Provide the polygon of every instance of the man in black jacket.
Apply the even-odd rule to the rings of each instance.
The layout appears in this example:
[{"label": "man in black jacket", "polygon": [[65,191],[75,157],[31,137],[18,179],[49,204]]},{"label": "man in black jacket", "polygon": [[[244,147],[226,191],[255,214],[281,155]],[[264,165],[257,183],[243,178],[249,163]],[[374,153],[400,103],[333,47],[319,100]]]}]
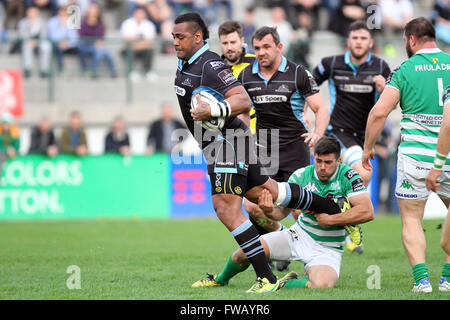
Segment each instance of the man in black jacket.
[{"label": "man in black jacket", "polygon": [[51,123],[48,118],[44,117],[40,121],[38,125],[33,128],[31,135],[31,142],[28,154],[43,154],[52,157],[56,156],[58,153],[58,149],[57,144]]},{"label": "man in black jacket", "polygon": [[185,127],[181,122],[173,118],[173,106],[168,103],[163,103],[161,106],[161,118],[157,120],[150,124],[148,137],[147,138],[147,142],[146,153],[151,154],[155,152],[167,153],[171,153],[173,147],[176,143],[176,141],[172,141],[171,136],[173,131],[177,129],[181,129]]}]

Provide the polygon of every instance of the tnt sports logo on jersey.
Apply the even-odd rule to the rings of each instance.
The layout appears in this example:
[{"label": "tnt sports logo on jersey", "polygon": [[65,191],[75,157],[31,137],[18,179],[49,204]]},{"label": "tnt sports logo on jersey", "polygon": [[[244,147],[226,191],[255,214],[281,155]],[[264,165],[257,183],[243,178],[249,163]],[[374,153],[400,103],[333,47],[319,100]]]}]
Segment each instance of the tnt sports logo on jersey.
[{"label": "tnt sports logo on jersey", "polygon": [[287,97],[283,95],[263,95],[261,96],[254,96],[252,100],[254,101],[252,102],[259,104],[270,103],[274,103],[287,102]]}]

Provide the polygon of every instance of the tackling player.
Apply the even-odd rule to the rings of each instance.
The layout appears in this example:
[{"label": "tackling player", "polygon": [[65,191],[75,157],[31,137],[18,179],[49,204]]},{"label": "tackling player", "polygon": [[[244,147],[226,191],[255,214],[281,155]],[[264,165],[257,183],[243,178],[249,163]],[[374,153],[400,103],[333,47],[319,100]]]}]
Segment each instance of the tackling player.
[{"label": "tackling player", "polygon": [[[343,162],[358,172],[367,187],[373,171],[363,168],[361,161],[367,117],[374,104],[385,87],[385,79],[390,75],[390,69],[387,63],[370,52],[374,44],[370,31],[364,21],[357,21],[350,24],[347,42],[348,49],[345,54],[323,58],[319,64],[312,72],[319,85],[328,80],[331,104],[330,110],[331,114],[327,134],[337,138],[341,144]],[[350,251],[363,252],[363,245],[348,241],[347,247]]]},{"label": "tackling player", "polygon": [[[433,166],[426,178],[426,188],[437,193],[440,187],[438,180],[443,171],[450,171],[449,161],[446,161],[450,152],[450,84],[446,89],[443,98],[444,109],[443,114],[443,118],[438,138],[436,153]],[[450,206],[449,211],[445,220],[441,240],[441,245],[446,255],[445,263],[444,264],[439,285],[439,290],[444,292],[446,291],[450,291],[450,214]]]},{"label": "tackling player", "polygon": [[[344,225],[351,224],[360,224],[373,220],[374,214],[372,203],[361,178],[355,170],[346,165],[341,163],[339,142],[335,138],[325,136],[318,141],[314,150],[314,164],[297,170],[289,177],[289,182],[297,184],[319,195],[326,197],[347,197],[352,206],[346,212],[334,215],[309,213],[304,211],[293,226],[282,231],[272,232],[261,236],[261,241],[267,258],[273,260],[291,261],[296,260],[304,263],[307,277],[303,279],[297,279],[298,275],[294,272],[287,274],[282,280],[282,287],[287,288],[333,288],[338,281],[345,237]],[[216,287],[226,285],[231,278],[243,271],[249,266],[249,260],[241,249],[237,249],[229,258],[222,272],[215,276],[211,275],[194,283],[192,287]],[[281,207],[274,207],[270,193],[264,191],[259,198],[259,205],[264,209],[265,213],[275,219],[280,220],[288,216],[292,209]]]},{"label": "tackling player", "polygon": [[[263,189],[267,189],[278,204],[294,208],[303,208],[320,212],[337,213],[342,211],[335,201],[320,197],[294,184],[278,183],[266,175],[258,159],[254,156],[252,145],[249,141],[248,127],[235,116],[250,110],[250,100],[245,90],[218,55],[210,50],[207,41],[209,33],[205,23],[198,13],[187,13],[176,17],[172,31],[173,43],[179,60],[174,84],[175,90],[183,117],[190,132],[201,146],[208,165],[208,172],[211,182],[213,206],[218,217],[231,233],[251,262],[257,275],[257,282],[250,288],[249,292],[268,292],[277,291],[280,287],[280,282],[272,272],[269,267],[256,229],[245,216],[242,211],[242,200],[243,196],[256,203]],[[193,97],[198,100],[195,109],[190,109],[194,90],[199,88],[224,98],[215,105],[204,102],[198,95]],[[214,131],[204,129],[201,123],[219,115],[225,119],[223,127]]]},{"label": "tackling player", "polygon": [[[393,71],[380,98],[371,111],[367,123],[366,136],[363,157],[363,166],[368,170],[372,169],[368,158],[373,158],[375,142],[383,129],[386,119],[399,102],[403,115],[400,123],[401,129],[401,140],[398,153],[396,195],[402,221],[402,242],[412,268],[414,280],[413,292],[432,292],[432,287],[429,281],[429,273],[425,263],[426,243],[422,222],[426,202],[430,192],[426,188],[425,179],[433,164],[438,136],[442,119],[443,108],[442,95],[444,88],[443,84],[450,84],[450,73],[448,69],[450,62],[450,55],[436,47],[435,38],[435,31],[433,25],[424,18],[417,18],[410,21],[405,27],[403,37],[409,59],[402,63],[400,67]],[[443,180],[437,193],[448,208],[450,201],[450,172],[444,170],[442,176]]]}]

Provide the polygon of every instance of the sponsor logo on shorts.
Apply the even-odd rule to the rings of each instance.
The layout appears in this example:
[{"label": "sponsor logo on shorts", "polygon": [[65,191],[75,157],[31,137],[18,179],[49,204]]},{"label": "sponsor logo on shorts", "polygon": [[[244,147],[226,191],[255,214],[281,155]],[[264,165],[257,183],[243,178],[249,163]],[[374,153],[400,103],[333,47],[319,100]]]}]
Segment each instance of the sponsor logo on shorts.
[{"label": "sponsor logo on shorts", "polygon": [[418,198],[418,195],[416,194],[407,194],[396,192],[396,196],[404,198],[412,198],[410,199]]},{"label": "sponsor logo on shorts", "polygon": [[242,189],[238,186],[237,185],[234,189],[234,190],[236,193],[237,194],[241,194],[242,193]]},{"label": "sponsor logo on shorts", "polygon": [[[221,191],[221,180],[220,182],[221,178],[221,174],[219,173],[217,174],[216,175],[216,182],[215,180],[216,191],[219,192]],[[220,188],[220,191],[217,191],[218,188]]]},{"label": "sponsor logo on shorts", "polygon": [[215,191],[218,193],[222,192],[222,188],[221,187],[217,187],[216,186]]},{"label": "sponsor logo on shorts", "polygon": [[405,179],[402,181],[402,185],[401,183],[400,188],[408,190],[415,190],[414,188],[407,179]]}]

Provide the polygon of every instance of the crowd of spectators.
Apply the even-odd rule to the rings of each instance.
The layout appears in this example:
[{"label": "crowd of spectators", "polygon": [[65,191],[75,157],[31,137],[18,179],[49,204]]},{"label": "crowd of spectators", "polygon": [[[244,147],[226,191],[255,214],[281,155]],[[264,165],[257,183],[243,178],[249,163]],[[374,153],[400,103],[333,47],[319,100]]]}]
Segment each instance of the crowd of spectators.
[{"label": "crowd of spectators", "polygon": [[[78,111],[72,111],[69,116],[67,125],[62,126],[60,135],[57,137],[55,130],[51,121],[47,116],[42,117],[37,124],[32,129],[30,133],[30,142],[27,154],[39,154],[54,157],[60,154],[68,154],[84,156],[89,154],[88,139],[83,121],[82,114]],[[170,154],[174,146],[182,141],[173,141],[172,134],[175,130],[185,128],[184,124],[173,116],[173,105],[165,101],[160,108],[160,117],[149,124],[146,142],[145,154],[150,155],[154,153],[165,153]],[[12,159],[19,155],[20,145],[20,131],[19,126],[15,123],[14,118],[9,112],[3,112],[0,116],[0,159]],[[124,117],[118,114],[113,120],[109,129],[104,138],[104,153],[111,153],[120,154],[126,156],[131,155],[131,150],[130,137],[128,133]]]},{"label": "crowd of spectators", "polygon": [[[99,65],[105,60],[111,78],[118,75],[114,59],[105,37],[108,31],[102,15],[108,10],[120,11],[115,27],[124,43],[120,52],[122,57],[133,64],[127,66],[126,71],[131,80],[136,81],[143,79],[154,81],[159,78],[153,70],[153,58],[157,49],[169,55],[174,53],[171,43],[171,30],[174,17],[185,11],[197,11],[202,14],[213,32],[223,20],[234,18],[234,0],[0,0],[0,30],[2,40],[6,39],[8,35],[7,31],[16,29],[20,40],[12,44],[11,52],[21,52],[25,78],[32,76],[34,55],[39,54],[39,73],[41,77],[48,77],[52,50],[55,57],[57,74],[64,74],[64,57],[68,54],[78,54],[82,75],[97,78]],[[354,21],[360,19],[370,19],[376,31],[387,38],[400,35],[402,28],[414,15],[412,0],[264,0],[254,2],[245,11],[242,18],[243,32],[249,51],[251,51],[251,35],[262,23],[277,26],[284,46],[283,53],[296,62],[308,65],[306,57],[309,51],[309,40],[315,31],[326,28],[342,39],[346,37],[349,25]],[[436,28],[438,40],[445,46],[450,46],[450,0],[435,0],[430,17]],[[270,10],[270,21],[255,21],[255,11],[259,6]],[[80,20],[76,28],[73,27],[74,17],[73,13],[79,14]],[[79,10],[69,10],[75,4]],[[320,14],[320,9],[325,9],[326,15]],[[139,67],[134,67],[134,63],[139,63]],[[375,5],[377,9],[369,9]],[[45,19],[42,14],[46,10]]]}]

